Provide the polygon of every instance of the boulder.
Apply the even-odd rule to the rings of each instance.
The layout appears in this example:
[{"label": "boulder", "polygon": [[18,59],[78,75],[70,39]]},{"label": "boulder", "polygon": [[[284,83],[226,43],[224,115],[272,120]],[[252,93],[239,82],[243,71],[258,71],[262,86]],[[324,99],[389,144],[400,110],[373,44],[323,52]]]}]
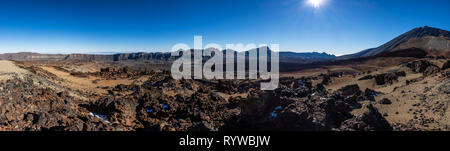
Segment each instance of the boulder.
[{"label": "boulder", "polygon": [[378,110],[370,104],[364,108],[364,113],[354,116],[354,117],[347,120],[342,123],[339,129],[345,131],[392,131],[392,128],[385,118],[384,118],[382,114],[380,114]]},{"label": "boulder", "polygon": [[358,95],[361,94],[361,91],[358,85],[354,84],[356,85],[348,85],[338,90],[339,93],[344,96],[354,95]]},{"label": "boulder", "polygon": [[435,74],[439,72],[440,72],[440,70],[437,66],[433,65],[430,66],[429,65],[423,73],[426,77],[427,76]]},{"label": "boulder", "polygon": [[376,84],[378,85],[393,84],[395,80],[396,81],[397,81],[399,77],[403,77],[407,75],[406,74],[404,71],[401,71],[397,72],[392,72],[380,74],[376,75],[375,78]]},{"label": "boulder", "polygon": [[445,94],[450,94],[450,83],[446,82],[448,83],[446,83],[442,85],[438,88],[439,92]]},{"label": "boulder", "polygon": [[450,60],[448,60],[443,64],[442,69],[442,70],[446,70],[446,69],[450,68]]},{"label": "boulder", "polygon": [[418,73],[424,73],[424,75],[428,75],[435,74],[433,73],[439,72],[439,67],[433,64],[428,61],[424,60],[415,60],[417,61],[413,61],[406,64],[406,66],[410,68],[413,72]]},{"label": "boulder", "polygon": [[450,78],[450,71],[442,73],[443,76],[449,78]]},{"label": "boulder", "polygon": [[294,81],[292,81],[291,85],[290,83],[290,88],[293,89],[295,89],[299,87],[299,86],[298,82]]},{"label": "boulder", "polygon": [[322,84],[325,85],[329,85],[331,83],[331,79],[329,75],[324,75],[323,77]]},{"label": "boulder", "polygon": [[366,99],[371,101],[375,101],[375,96],[379,95],[377,94],[382,94],[382,93],[374,91],[374,90],[367,88],[366,89],[364,92],[364,95]]},{"label": "boulder", "polygon": [[374,78],[374,76],[370,75],[368,75],[363,77],[357,80],[361,81],[364,80],[369,80]]},{"label": "boulder", "polygon": [[389,105],[387,104],[392,104],[392,103],[389,99],[385,98],[382,99],[378,102],[381,104],[382,104]]}]

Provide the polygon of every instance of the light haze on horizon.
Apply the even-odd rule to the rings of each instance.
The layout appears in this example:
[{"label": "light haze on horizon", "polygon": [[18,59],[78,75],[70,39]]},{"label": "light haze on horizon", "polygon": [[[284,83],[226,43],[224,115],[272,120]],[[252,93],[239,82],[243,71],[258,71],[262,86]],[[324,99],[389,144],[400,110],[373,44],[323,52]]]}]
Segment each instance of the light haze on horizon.
[{"label": "light haze on horizon", "polygon": [[326,52],[331,54],[340,55],[354,53],[369,48],[376,47],[416,27],[428,26],[448,30],[450,26],[450,1],[446,0],[324,0],[324,4],[314,7],[305,0],[161,0],[68,0],[64,1],[48,0],[2,0],[0,4],[0,53],[19,52],[60,53],[104,53],[169,51],[174,44],[185,43],[193,47],[193,38],[197,35],[203,36],[203,44],[211,43],[226,44],[247,43],[264,44],[280,44],[280,51],[309,52]]}]

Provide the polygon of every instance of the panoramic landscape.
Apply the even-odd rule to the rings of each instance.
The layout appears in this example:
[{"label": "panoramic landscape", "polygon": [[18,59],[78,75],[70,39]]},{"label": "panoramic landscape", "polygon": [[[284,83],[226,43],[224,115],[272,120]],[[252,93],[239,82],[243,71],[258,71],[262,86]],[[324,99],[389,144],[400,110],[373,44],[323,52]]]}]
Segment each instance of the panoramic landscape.
[{"label": "panoramic landscape", "polygon": [[280,87],[272,91],[263,91],[259,89],[260,80],[216,80],[190,79],[174,80],[170,74],[170,66],[175,58],[169,53],[128,53],[107,55],[87,54],[69,54],[7,53],[0,55],[0,80],[1,101],[0,108],[1,130],[20,130],[109,131],[131,131],[140,130],[163,131],[239,131],[243,130],[310,131],[374,131],[450,130],[450,112],[448,108],[450,95],[450,58],[450,33],[445,30],[425,26],[413,29],[379,47],[340,57],[319,53],[304,53],[280,52]]},{"label": "panoramic landscape", "polygon": [[[381,10],[376,18],[370,15],[361,16],[337,17],[323,24],[316,23],[319,19],[302,18],[291,26],[272,25],[276,29],[274,33],[262,28],[270,25],[246,25],[252,22],[271,20],[286,22],[291,20],[277,20],[280,16],[265,14],[270,18],[248,19],[256,15],[243,8],[237,12],[246,14],[216,12],[216,9],[227,9],[230,4],[223,2],[227,7],[217,7],[209,2],[195,2],[206,5],[180,7],[189,2],[181,2],[173,7],[184,11],[203,6],[213,14],[199,10],[179,14],[158,8],[170,4],[149,1],[129,4],[115,1],[110,4],[81,2],[66,4],[55,2],[35,2],[39,7],[20,5],[14,2],[5,3],[4,7],[15,6],[29,11],[38,10],[42,13],[16,13],[21,19],[13,19],[0,24],[0,43],[0,131],[450,131],[450,42],[448,2],[441,2],[442,9],[436,9],[443,17],[425,17],[430,13],[424,13],[422,21],[411,15],[406,22],[393,16],[385,19],[395,23],[365,24],[369,16],[378,22],[390,8],[371,6],[383,2],[342,2],[349,6]],[[181,41],[191,44],[192,37],[202,33],[207,38],[224,43],[235,41],[210,36],[238,38],[253,42],[282,41],[278,53],[279,74],[277,88],[273,90],[264,90],[260,84],[268,79],[222,79],[188,78],[178,79],[173,77],[173,65],[181,56],[172,56],[171,47]],[[301,3],[295,10],[302,14],[305,9],[317,18],[334,4],[336,8],[344,4],[329,0],[304,0],[294,3],[287,1],[280,6],[290,6]],[[223,21],[236,23],[217,23],[207,18],[205,25],[190,23],[203,21],[198,15],[205,17],[222,17]],[[274,0],[266,0],[257,7],[264,10],[268,8],[279,9]],[[250,50],[244,50],[244,69],[248,69],[252,59]],[[222,51],[225,57],[227,49],[215,50],[214,56],[200,57],[201,66]],[[224,62],[214,65],[211,70],[236,66]],[[416,8],[421,4],[411,2],[402,13],[408,13],[409,7]],[[273,49],[270,45],[255,48],[259,58],[262,49]],[[155,11],[149,14],[137,10],[148,6]],[[141,22],[140,15],[148,15],[153,17],[151,21]],[[141,49],[139,41],[144,41],[153,50]],[[181,21],[168,20],[169,17],[180,17]],[[347,25],[342,22],[341,18],[351,19]],[[157,38],[148,40],[143,34]],[[204,34],[218,29],[222,32]],[[396,6],[404,3],[396,1],[392,6]],[[208,48],[201,48],[200,53],[205,53]],[[373,35],[358,33],[365,30]],[[196,47],[184,51],[195,52]],[[232,50],[233,56],[238,54],[238,50]],[[116,14],[107,17],[104,12]],[[275,69],[272,59],[270,69]],[[13,12],[10,7],[2,10]],[[268,36],[260,36],[264,30]],[[303,33],[308,36],[297,39]],[[308,50],[296,52],[296,48]],[[423,9],[428,9],[428,5],[422,5]],[[271,51],[269,58],[275,57]],[[256,75],[263,76],[260,70]],[[255,6],[249,1],[248,6]]]}]

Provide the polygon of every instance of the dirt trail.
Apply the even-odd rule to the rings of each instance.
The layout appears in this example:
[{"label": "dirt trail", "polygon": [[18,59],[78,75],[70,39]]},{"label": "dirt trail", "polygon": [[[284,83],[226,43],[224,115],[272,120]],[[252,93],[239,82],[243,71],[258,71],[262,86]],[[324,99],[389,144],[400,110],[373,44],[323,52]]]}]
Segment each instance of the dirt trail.
[{"label": "dirt trail", "polygon": [[14,76],[18,76],[21,77],[25,74],[29,74],[30,73],[26,70],[21,68],[16,65],[11,61],[4,60],[0,60],[0,80],[5,80],[13,78]]}]

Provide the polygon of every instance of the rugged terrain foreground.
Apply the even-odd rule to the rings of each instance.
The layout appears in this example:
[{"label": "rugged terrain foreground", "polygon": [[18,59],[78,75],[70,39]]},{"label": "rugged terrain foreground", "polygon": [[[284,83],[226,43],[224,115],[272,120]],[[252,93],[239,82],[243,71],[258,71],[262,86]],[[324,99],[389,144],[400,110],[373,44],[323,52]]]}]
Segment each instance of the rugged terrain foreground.
[{"label": "rugged terrain foreground", "polygon": [[[139,130],[162,131],[257,131],[264,130],[287,131],[364,131],[375,130],[379,131],[428,130],[450,130],[450,111],[448,107],[450,99],[450,60],[442,58],[385,58],[381,57],[360,62],[356,65],[346,65],[324,66],[320,68],[283,73],[280,82],[280,87],[274,91],[260,91],[258,80],[173,80],[168,71],[160,68],[150,69],[142,67],[143,63],[133,62],[84,61],[72,60],[48,61],[0,61],[0,130],[22,130],[107,131],[130,131]],[[391,60],[389,64],[385,64],[387,59]]]}]

